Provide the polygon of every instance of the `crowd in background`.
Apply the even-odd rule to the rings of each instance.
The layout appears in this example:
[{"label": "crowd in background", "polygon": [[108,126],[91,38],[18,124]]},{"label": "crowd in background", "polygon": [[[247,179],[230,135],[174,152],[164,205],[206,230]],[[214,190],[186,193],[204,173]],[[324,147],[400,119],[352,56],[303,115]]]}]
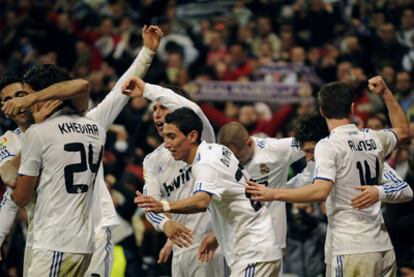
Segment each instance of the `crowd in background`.
[{"label": "crowd in background", "polygon": [[[356,111],[354,121],[362,128],[366,127],[376,129],[390,126],[383,102],[367,91],[367,78],[377,74],[381,74],[398,99],[410,122],[410,128],[414,130],[414,0],[247,0],[243,1],[125,0],[0,0],[0,76],[7,74],[20,75],[31,66],[38,63],[52,63],[67,68],[75,78],[84,78],[91,83],[91,107],[98,104],[111,89],[136,56],[142,46],[140,31],[144,24],[156,24],[162,28],[165,35],[144,81],[165,86],[171,85],[191,89],[194,82],[202,80],[248,82],[263,80],[277,81],[289,85],[306,82],[309,95],[315,96],[321,84],[337,80],[349,83],[355,91]],[[157,265],[158,253],[165,241],[164,235],[156,232],[132,201],[136,190],[143,190],[142,162],[144,157],[163,142],[153,126],[151,102],[136,97],[125,108],[109,132],[104,157],[106,180],[122,223],[114,232],[114,238],[122,254],[116,252],[115,256],[125,261],[125,276],[152,276],[169,275],[169,265]],[[316,101],[304,98],[296,103],[277,105],[273,103],[250,103],[237,100],[220,102],[198,101],[216,131],[227,122],[239,120],[253,135],[277,137],[292,136],[291,127],[296,118],[317,111]],[[324,273],[323,248],[326,226],[326,220],[318,205],[288,205],[288,240],[284,264],[285,272],[308,277]],[[385,219],[397,256],[399,267],[412,267],[414,275],[414,202],[384,206]],[[26,227],[26,211],[21,210],[12,234],[4,248],[4,256],[0,276],[21,276]],[[388,162],[414,188],[414,140],[408,145],[403,145],[388,158]],[[9,118],[0,117],[0,133],[16,127]],[[258,69],[276,66],[284,71],[267,72],[264,76],[257,75]],[[303,168],[303,161],[292,165],[291,177]],[[307,69],[305,73],[294,68]]]}]

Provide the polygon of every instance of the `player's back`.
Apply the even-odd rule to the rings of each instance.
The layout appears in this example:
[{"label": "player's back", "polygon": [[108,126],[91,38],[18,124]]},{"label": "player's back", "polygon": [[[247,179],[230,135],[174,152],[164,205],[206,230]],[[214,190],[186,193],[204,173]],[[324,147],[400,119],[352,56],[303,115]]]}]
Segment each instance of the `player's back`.
[{"label": "player's back", "polygon": [[195,191],[205,191],[212,194],[213,198],[209,208],[212,215],[213,223],[219,243],[223,249],[229,264],[242,261],[268,261],[275,260],[281,257],[281,253],[276,240],[275,232],[270,215],[266,207],[262,207],[259,203],[252,202],[247,198],[244,186],[245,182],[245,178],[239,167],[239,162],[228,148],[222,145],[203,143],[199,146],[193,166],[193,171],[195,179]]},{"label": "player's back", "polygon": [[39,248],[74,253],[91,253],[93,246],[93,240],[92,219],[90,215],[91,202],[95,179],[101,161],[105,139],[105,131],[92,120],[76,115],[67,115],[57,112],[49,119],[30,128],[27,132],[32,132],[34,137],[38,136],[37,144],[30,146],[37,148],[41,153],[42,164],[41,173],[36,191],[38,195],[34,221],[34,249]]},{"label": "player's back", "polygon": [[319,142],[316,149],[317,163],[315,171],[316,178],[325,178],[335,182],[326,203],[329,226],[332,231],[333,255],[383,251],[393,249],[387,233],[384,227],[379,202],[368,208],[359,210],[352,207],[351,203],[353,198],[357,196],[360,192],[354,187],[366,185],[379,185],[381,178],[384,157],[390,152],[392,144],[385,143],[381,136],[386,138],[390,134],[381,133],[367,130],[363,131],[357,129],[355,125],[351,124],[335,128],[329,137],[324,139]]}]

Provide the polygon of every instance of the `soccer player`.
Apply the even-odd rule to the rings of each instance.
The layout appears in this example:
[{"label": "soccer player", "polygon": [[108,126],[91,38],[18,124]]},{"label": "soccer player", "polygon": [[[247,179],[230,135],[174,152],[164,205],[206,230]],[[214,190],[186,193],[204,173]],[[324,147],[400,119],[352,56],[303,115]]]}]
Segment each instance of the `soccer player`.
[{"label": "soccer player", "polygon": [[[410,201],[413,197],[413,192],[408,183],[402,180],[398,173],[385,162],[382,174],[381,184],[377,186],[357,186],[353,188],[362,191],[352,199],[352,206],[357,209],[364,209],[376,204],[380,201],[384,203],[401,203]],[[315,166],[314,159],[314,148],[318,141],[329,135],[329,130],[323,117],[319,115],[310,115],[297,121],[294,128],[295,137],[306,154],[307,165],[303,172],[289,180],[288,185],[295,187],[300,187],[309,183],[309,177],[313,174]],[[331,237],[331,233],[328,227],[325,249],[325,262],[327,265],[326,276],[331,276],[332,269],[330,268],[331,260],[330,249]]]},{"label": "soccer player", "polygon": [[[103,178],[103,170],[98,170],[97,184],[94,196],[94,206],[93,210],[95,230],[95,247],[90,266],[87,271],[87,275],[97,274],[101,276],[109,276],[111,270],[113,254],[113,247],[111,239],[110,227],[117,224],[116,215],[112,202],[111,197],[108,192]],[[126,96],[121,93],[120,86],[128,78],[135,76],[143,76],[148,69],[159,43],[162,33],[158,27],[154,26],[144,26],[142,33],[144,44],[143,48],[131,66],[124,74],[117,83],[114,88],[98,106],[89,112],[86,116],[98,122],[107,129],[112,123],[127,103],[130,97]],[[9,231],[18,209],[11,199],[4,198],[0,212],[0,245]],[[18,128],[16,132],[21,136],[17,137],[11,132],[5,133],[8,137],[11,133],[14,137],[12,141],[6,138],[9,143],[7,147],[8,153],[11,153],[9,158],[19,151],[23,132]],[[30,258],[32,239],[31,225],[29,219],[29,231],[26,244],[25,259],[25,274],[27,274],[27,268],[30,263]],[[13,110],[29,107],[33,101],[23,98],[14,98],[9,102],[15,102],[10,109]],[[32,81],[32,85],[40,76],[51,73],[31,70],[32,74],[28,76]],[[13,96],[16,91],[22,91],[19,85],[14,82],[9,82],[11,86],[9,88]],[[20,122],[20,120],[16,120],[21,129],[25,130],[30,122]],[[63,97],[61,89],[55,97]],[[33,86],[44,86],[44,83],[37,83]],[[29,95],[38,97],[39,93]],[[52,72],[58,68],[52,67]],[[17,149],[11,145],[18,145]]]},{"label": "soccer player", "polygon": [[53,115],[44,121],[34,125],[26,130],[22,143],[21,162],[15,188],[12,193],[12,198],[18,206],[24,207],[31,202],[34,193],[36,193],[35,215],[32,222],[33,226],[33,248],[32,259],[27,276],[65,275],[72,276],[83,276],[89,265],[93,249],[93,223],[90,213],[96,176],[101,163],[106,136],[105,129],[93,121],[79,115],[66,113],[61,106]]},{"label": "soccer player", "polygon": [[[224,276],[225,264],[221,254],[214,253],[214,249],[202,255],[203,260],[209,262],[203,262],[197,259],[200,246],[207,251],[208,243],[207,243],[212,227],[210,214],[206,212],[192,215],[173,215],[171,219],[163,213],[157,214],[146,212],[146,218],[156,229],[165,233],[169,239],[161,251],[159,262],[165,262],[168,258],[173,247],[172,276]],[[157,199],[165,198],[171,200],[177,200],[186,198],[192,195],[194,180],[191,175],[192,167],[184,162],[175,160],[163,144],[146,157],[143,163],[145,179],[144,193]],[[138,78],[133,78],[124,85],[124,89],[129,91],[135,97],[143,96],[154,102],[153,115],[154,124],[160,136],[164,137],[163,132],[166,115],[179,108],[185,106],[193,110],[201,120],[203,125],[202,138],[210,142],[215,142],[214,131],[208,120],[198,105],[184,97],[184,91],[178,91],[181,95],[169,89],[146,83]]]},{"label": "soccer player", "polygon": [[173,158],[178,161],[183,161],[192,167],[191,174],[195,181],[193,189],[194,195],[185,199],[174,201],[159,201],[154,198],[137,193],[136,202],[148,212],[160,213],[165,212],[185,214],[190,214],[204,212],[209,209],[218,242],[231,269],[231,276],[274,276],[278,274],[280,265],[281,251],[277,244],[275,232],[272,224],[270,215],[266,207],[259,207],[252,204],[245,194],[244,184],[245,178],[239,167],[239,162],[227,147],[217,144],[201,142],[201,136],[203,129],[203,125],[199,117],[191,110],[187,108],[180,108],[166,116],[163,130],[165,147],[169,150]]},{"label": "soccer player", "polygon": [[[285,138],[281,139],[271,138],[263,138],[251,137],[245,127],[236,121],[225,125],[220,130],[218,136],[218,143],[227,146],[234,154],[239,161],[241,166],[247,171],[252,179],[256,182],[272,188],[281,187],[285,187],[288,177],[289,166],[294,162],[299,160],[304,157],[304,153],[300,148],[297,142],[294,138]],[[286,246],[287,221],[286,214],[286,206],[285,202],[279,201],[274,201],[266,204],[272,217],[272,221],[277,234],[278,244],[283,250]],[[259,207],[263,204],[259,202],[252,202]]]},{"label": "soccer player", "polygon": [[353,107],[353,94],[351,88],[344,83],[336,82],[325,85],[318,94],[321,113],[325,118],[330,132],[330,136],[318,142],[315,149],[315,171],[313,184],[295,189],[271,189],[248,181],[247,190],[254,200],[268,201],[277,200],[293,202],[305,202],[326,201],[326,207],[328,219],[328,226],[332,235],[330,244],[331,256],[331,275],[360,276],[396,276],[395,256],[391,242],[382,220],[380,204],[361,209],[353,209],[352,200],[359,194],[354,186],[378,185],[382,174],[384,158],[392,151],[399,141],[403,141],[409,138],[409,129],[407,120],[401,108],[381,77],[377,76],[369,80],[369,89],[374,93],[382,97],[387,107],[393,128],[379,131],[366,130],[360,131],[350,120]]}]

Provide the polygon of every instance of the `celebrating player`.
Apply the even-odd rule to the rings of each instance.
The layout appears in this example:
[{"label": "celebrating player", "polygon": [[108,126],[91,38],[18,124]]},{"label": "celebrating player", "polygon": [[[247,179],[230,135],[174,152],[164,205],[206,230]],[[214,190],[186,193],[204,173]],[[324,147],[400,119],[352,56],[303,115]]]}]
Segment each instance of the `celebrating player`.
[{"label": "celebrating player", "polygon": [[[208,241],[211,236],[211,215],[207,212],[191,215],[173,215],[172,220],[163,213],[157,214],[150,212],[145,212],[147,219],[156,229],[165,233],[169,239],[160,253],[159,262],[166,262],[173,248],[172,243],[176,245],[173,250],[172,276],[224,276],[225,262],[220,254],[215,253],[215,247],[211,247]],[[144,164],[145,180],[144,193],[157,199],[166,198],[170,200],[180,200],[191,196],[193,191],[194,179],[191,174],[192,167],[184,162],[175,160],[163,144],[145,157]],[[214,142],[215,138],[213,129],[208,120],[198,105],[179,94],[185,95],[185,91],[174,91],[155,85],[144,83],[140,78],[133,78],[123,86],[125,91],[129,91],[134,97],[143,96],[155,102],[153,110],[153,120],[159,134],[164,137],[163,131],[166,115],[172,111],[184,106],[188,107],[194,111],[201,120],[203,125],[202,137],[207,141]],[[198,255],[199,248],[203,254]]]},{"label": "celebrating player", "polygon": [[244,186],[245,178],[239,167],[239,162],[227,147],[220,145],[201,142],[201,136],[203,129],[203,125],[199,117],[191,110],[187,108],[180,108],[166,116],[163,130],[165,147],[169,150],[175,160],[182,161],[192,166],[191,174],[195,180],[194,187],[194,196],[185,199],[169,202],[165,200],[159,201],[151,197],[137,193],[136,202],[148,212],[165,212],[187,214],[205,212],[208,207],[212,217],[213,226],[220,246],[231,269],[231,276],[276,276],[279,270],[281,255],[281,251],[277,244],[276,237],[269,212],[266,207],[258,207],[252,204],[245,194]]},{"label": "celebrating player", "polygon": [[369,80],[369,87],[372,92],[382,97],[387,107],[391,119],[392,129],[376,131],[368,130],[360,131],[351,121],[351,112],[353,108],[353,94],[351,88],[344,83],[336,82],[325,85],[319,92],[319,101],[321,113],[325,118],[330,131],[330,136],[318,142],[315,151],[315,174],[314,183],[297,189],[270,189],[252,182],[248,182],[247,191],[253,195],[253,199],[266,201],[279,200],[293,202],[303,202],[326,201],[328,224],[332,237],[330,247],[332,258],[330,274],[349,275],[353,277],[356,271],[365,276],[396,276],[395,256],[391,242],[383,222],[379,203],[363,209],[353,209],[352,204],[352,199],[358,196],[358,191],[354,188],[358,183],[362,186],[379,184],[383,168],[384,158],[392,151],[399,141],[403,141],[409,138],[409,130],[408,123],[401,108],[381,77],[377,76]]}]

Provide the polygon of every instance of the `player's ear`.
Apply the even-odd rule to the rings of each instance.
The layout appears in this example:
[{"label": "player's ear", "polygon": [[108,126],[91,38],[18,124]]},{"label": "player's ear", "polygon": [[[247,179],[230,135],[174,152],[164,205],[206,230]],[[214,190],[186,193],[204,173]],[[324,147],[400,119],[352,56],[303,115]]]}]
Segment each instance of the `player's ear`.
[{"label": "player's ear", "polygon": [[321,107],[319,107],[320,114],[324,117],[325,117],[324,113]]},{"label": "player's ear", "polygon": [[246,142],[246,143],[249,148],[252,147],[253,143],[253,139],[250,137],[249,137]]},{"label": "player's ear", "polygon": [[198,139],[199,135],[197,131],[195,130],[191,131],[187,136],[189,138],[189,142],[192,143],[190,144],[198,142]]}]

